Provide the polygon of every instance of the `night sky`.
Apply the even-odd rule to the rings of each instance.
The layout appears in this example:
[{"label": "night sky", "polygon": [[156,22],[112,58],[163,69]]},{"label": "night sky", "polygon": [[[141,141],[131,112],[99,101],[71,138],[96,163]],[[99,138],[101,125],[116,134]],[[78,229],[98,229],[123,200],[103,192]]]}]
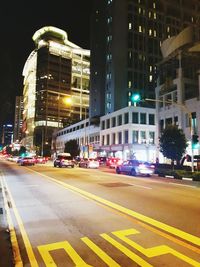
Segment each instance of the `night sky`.
[{"label": "night sky", "polygon": [[22,73],[25,62],[31,52],[35,47],[32,37],[35,32],[42,27],[47,26],[54,26],[66,31],[68,34],[68,39],[83,48],[90,49],[90,16],[92,9],[92,4],[93,0],[66,0],[48,1],[44,0],[36,1],[18,0],[20,1],[7,1],[1,4],[0,17],[1,26],[0,31],[1,37],[0,48],[0,81],[1,102],[0,109],[0,128],[2,123],[9,122],[13,123],[14,115],[14,111],[15,95],[22,95],[23,89],[23,82]]}]

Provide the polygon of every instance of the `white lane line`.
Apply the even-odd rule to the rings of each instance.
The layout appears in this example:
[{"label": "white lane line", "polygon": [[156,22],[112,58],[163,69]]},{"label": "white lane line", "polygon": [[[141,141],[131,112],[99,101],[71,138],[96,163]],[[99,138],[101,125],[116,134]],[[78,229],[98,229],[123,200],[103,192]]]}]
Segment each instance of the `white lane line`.
[{"label": "white lane line", "polygon": [[179,186],[193,188],[197,188],[197,186],[188,185],[176,183],[173,183],[169,182],[169,184]]}]

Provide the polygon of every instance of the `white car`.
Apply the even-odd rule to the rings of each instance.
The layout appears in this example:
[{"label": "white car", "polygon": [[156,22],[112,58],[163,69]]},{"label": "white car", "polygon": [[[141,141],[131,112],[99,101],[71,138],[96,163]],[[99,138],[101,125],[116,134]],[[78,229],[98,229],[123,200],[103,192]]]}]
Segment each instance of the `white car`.
[{"label": "white car", "polygon": [[79,162],[79,167],[88,168],[99,168],[99,161],[96,159],[85,159],[87,158],[83,159]]}]

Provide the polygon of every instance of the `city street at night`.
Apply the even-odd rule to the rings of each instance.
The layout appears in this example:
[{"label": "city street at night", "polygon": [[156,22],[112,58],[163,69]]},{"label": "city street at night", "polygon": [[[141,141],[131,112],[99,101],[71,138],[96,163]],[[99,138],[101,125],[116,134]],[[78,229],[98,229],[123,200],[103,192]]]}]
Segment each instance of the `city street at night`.
[{"label": "city street at night", "polygon": [[76,266],[81,267],[90,266],[99,267],[110,266],[114,267],[120,266],[124,267],[139,266],[200,266],[200,182],[195,182],[155,177],[137,177],[116,174],[114,169],[103,167],[98,169],[72,168],[55,168],[50,164],[42,164],[29,167],[19,166],[15,163],[1,160],[0,164],[1,174],[0,178],[6,213],[6,217],[11,230],[11,240],[17,266]]}]

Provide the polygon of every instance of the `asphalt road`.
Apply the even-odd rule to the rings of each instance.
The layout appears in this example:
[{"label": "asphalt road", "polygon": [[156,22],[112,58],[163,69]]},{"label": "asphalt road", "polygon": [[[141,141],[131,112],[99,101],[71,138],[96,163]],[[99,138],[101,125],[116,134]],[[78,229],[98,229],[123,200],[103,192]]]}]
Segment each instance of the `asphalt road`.
[{"label": "asphalt road", "polygon": [[11,239],[15,252],[15,260],[19,266],[55,266],[68,267],[75,266],[80,267],[91,266],[100,267],[109,266],[113,267],[152,266],[200,266],[200,183],[184,181],[177,181],[170,179],[160,179],[156,177],[134,177],[115,174],[113,170],[102,168],[98,170],[75,168],[54,168],[50,166],[36,166],[30,167],[18,166],[14,163],[0,162],[0,168],[2,172],[0,179],[4,189],[5,201],[8,205],[8,221],[13,228]]}]

